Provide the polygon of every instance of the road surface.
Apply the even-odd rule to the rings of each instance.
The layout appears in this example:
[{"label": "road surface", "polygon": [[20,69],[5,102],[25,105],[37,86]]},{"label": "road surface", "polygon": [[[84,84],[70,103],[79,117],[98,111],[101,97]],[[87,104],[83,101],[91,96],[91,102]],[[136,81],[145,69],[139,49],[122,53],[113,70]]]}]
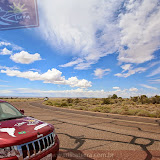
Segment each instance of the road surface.
[{"label": "road surface", "polygon": [[17,108],[25,110],[25,115],[30,116],[37,118],[54,125],[60,140],[60,152],[58,160],[82,160],[80,159],[89,160],[152,160],[160,159],[160,126],[157,119],[135,117],[115,115],[99,113],[95,113],[82,111],[70,110],[61,108],[51,107],[42,104],[42,100],[41,102],[17,102],[13,103]]}]

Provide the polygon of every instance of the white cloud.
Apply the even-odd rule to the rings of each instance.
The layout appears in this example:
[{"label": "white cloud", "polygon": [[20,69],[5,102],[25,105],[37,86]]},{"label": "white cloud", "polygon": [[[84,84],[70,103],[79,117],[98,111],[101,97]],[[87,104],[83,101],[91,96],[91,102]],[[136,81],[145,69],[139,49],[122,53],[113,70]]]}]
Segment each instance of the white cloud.
[{"label": "white cloud", "polygon": [[11,51],[6,48],[0,50],[0,55],[11,55],[12,53],[12,51]]},{"label": "white cloud", "polygon": [[115,74],[115,76],[120,77],[125,77],[125,78],[135,74],[136,73],[140,73],[145,72],[148,68],[141,67],[137,68],[133,68],[131,64],[127,64],[120,67],[123,69],[122,73],[119,73]]},{"label": "white cloud", "polygon": [[[57,47],[62,49],[64,54],[64,49],[72,50],[73,56],[79,57],[84,60],[81,62],[74,63],[76,69],[86,69],[90,67],[90,65],[96,63],[100,58],[105,56],[116,51],[117,49],[116,43],[117,43],[119,32],[118,34],[116,22],[113,22],[114,18],[113,11],[116,11],[119,7],[120,1],[113,0],[112,2],[108,1],[88,0],[84,2],[80,0],[71,0],[67,1],[63,0],[59,1],[60,0],[46,0],[45,2],[41,1],[39,2],[40,10],[41,18],[42,16],[40,31],[42,35],[52,46]],[[68,63],[70,67],[70,63]]]},{"label": "white cloud", "polygon": [[113,87],[113,89],[118,90],[120,90],[120,87]]},{"label": "white cloud", "polygon": [[[40,32],[44,39],[48,41],[52,46],[63,50],[63,54],[67,50],[72,50],[68,53],[73,53],[73,56],[80,57],[73,61],[60,66],[66,67],[75,65],[74,69],[87,69],[93,64],[97,63],[99,59],[107,55],[115,52],[119,53],[118,59],[120,62],[131,63],[143,63],[150,60],[154,58],[154,51],[159,50],[160,36],[160,32],[159,28],[160,24],[160,19],[156,19],[160,16],[160,9],[159,0],[145,0],[141,1],[135,0],[127,0],[129,1],[121,0],[118,1],[116,0],[101,1],[97,0],[86,0],[85,2],[80,0],[67,0],[69,1],[61,0],[47,0],[43,1],[39,1],[40,12],[41,18],[41,23]],[[80,58],[82,61],[77,60]]]},{"label": "white cloud", "polygon": [[129,91],[132,92],[137,92],[139,90],[136,88],[130,88]]},{"label": "white cloud", "polygon": [[155,83],[160,83],[160,79],[156,79],[152,80],[149,80],[150,82]]},{"label": "white cloud", "polygon": [[156,87],[148,86],[150,85],[140,84],[142,87],[149,89],[157,90],[157,88]]},{"label": "white cloud", "polygon": [[149,68],[153,67],[159,64],[160,64],[160,62],[158,61],[154,62],[153,62],[149,64]]},{"label": "white cloud", "polygon": [[32,68],[33,69],[28,69],[31,71],[42,72],[38,69]]},{"label": "white cloud", "polygon": [[[160,5],[158,5],[159,1],[160,0],[149,0],[137,1],[130,0],[125,2],[126,10],[126,12],[119,15],[120,21],[119,20],[119,25],[121,29],[121,44],[122,48],[120,51],[119,57],[119,61],[123,62],[138,63],[142,63],[150,60],[154,58],[153,54],[159,47],[160,32],[159,28],[160,24],[160,19],[157,20],[157,18],[155,18],[160,16]],[[127,50],[123,49],[123,45],[127,47]]]},{"label": "white cloud", "polygon": [[39,60],[42,60],[40,56],[40,54],[36,53],[35,54],[31,54],[25,51],[22,51],[20,52],[10,56],[10,59],[17,63],[25,64],[29,64]]},{"label": "white cloud", "polygon": [[50,70],[49,70],[46,72],[42,74],[41,74],[37,72],[30,71],[22,72],[18,70],[11,69],[1,70],[1,73],[5,73],[9,76],[14,76],[22,78],[24,78],[28,79],[32,81],[39,80],[43,81],[45,83],[60,84],[64,85],[68,85],[72,87],[76,87],[85,88],[90,87],[92,86],[91,82],[84,79],[79,80],[77,77],[70,77],[67,81],[63,75],[62,77],[62,72],[61,72],[58,70],[54,68]]},{"label": "white cloud", "polygon": [[104,69],[96,68],[98,69],[94,70],[94,76],[98,77],[96,78],[101,78],[106,75],[110,73],[109,72],[112,70],[108,69]]},{"label": "white cloud", "polygon": [[12,47],[13,50],[23,50],[23,48],[13,43],[8,42],[4,41],[0,41],[0,46],[8,46]]},{"label": "white cloud", "polygon": [[12,44],[10,43],[1,41],[0,44],[0,46],[10,46]]},{"label": "white cloud", "polygon": [[130,91],[130,89],[126,89],[119,91],[112,91],[96,90],[92,90],[84,89],[80,88],[72,90],[42,90],[26,88],[16,88],[18,89],[8,90],[0,90],[0,95],[11,96],[22,96],[35,97],[39,96],[40,97],[46,97],[44,96],[51,97],[84,97],[93,98],[91,97],[100,98],[105,98],[109,96],[110,95],[116,94],[121,97],[127,98],[140,95],[144,95],[151,96],[158,95],[159,91],[152,93],[147,93],[143,91],[137,92],[136,89],[133,89],[133,91]]},{"label": "white cloud", "polygon": [[60,67],[71,67],[84,61],[80,58],[77,59],[72,61],[68,63],[61,65],[58,66]]},{"label": "white cloud", "polygon": [[20,51],[25,50],[23,48],[17,45],[13,44],[12,45],[12,49],[16,51]]},{"label": "white cloud", "polygon": [[158,74],[160,74],[160,67],[158,67],[158,68],[148,75],[147,77],[151,77],[154,76]]},{"label": "white cloud", "polygon": [[0,69],[4,69],[9,70],[20,69],[18,67],[14,66],[15,67],[11,67],[1,66],[0,64]]},{"label": "white cloud", "polygon": [[123,72],[127,71],[132,69],[132,64],[126,64],[120,67],[123,69]]}]

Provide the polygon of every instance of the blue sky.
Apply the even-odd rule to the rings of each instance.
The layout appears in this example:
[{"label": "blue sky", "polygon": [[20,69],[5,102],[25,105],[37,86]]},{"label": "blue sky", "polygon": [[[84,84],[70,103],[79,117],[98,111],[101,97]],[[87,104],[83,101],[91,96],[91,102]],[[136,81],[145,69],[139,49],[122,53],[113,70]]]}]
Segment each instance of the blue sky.
[{"label": "blue sky", "polygon": [[85,2],[80,0],[48,0],[42,1],[38,0],[38,5],[40,26],[35,28],[20,29],[0,31],[0,96],[17,96],[42,97],[46,96],[53,97],[107,97],[108,95],[117,94],[118,96],[127,97],[145,94],[149,96],[160,95],[160,89],[160,18],[160,5],[159,0],[118,0],[86,0]]}]

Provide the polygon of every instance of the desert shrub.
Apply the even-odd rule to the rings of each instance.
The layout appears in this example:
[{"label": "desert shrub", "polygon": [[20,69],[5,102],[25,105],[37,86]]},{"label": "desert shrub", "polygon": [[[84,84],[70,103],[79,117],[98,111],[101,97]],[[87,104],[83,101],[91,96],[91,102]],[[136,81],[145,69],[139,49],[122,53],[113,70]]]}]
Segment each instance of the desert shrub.
[{"label": "desert shrub", "polygon": [[130,111],[121,110],[120,114],[124,115],[128,115],[128,112]]},{"label": "desert shrub", "polygon": [[100,107],[95,107],[90,110],[96,112],[101,112],[101,111]]},{"label": "desert shrub", "polygon": [[137,114],[137,116],[142,116],[149,117],[150,113],[148,111],[144,110],[140,110]]},{"label": "desert shrub", "polygon": [[62,104],[61,102],[61,107],[65,107],[69,105],[68,104],[64,102]]},{"label": "desert shrub", "polygon": [[54,102],[54,105],[56,106],[60,106],[62,105],[58,102]]},{"label": "desert shrub", "polygon": [[150,98],[151,103],[154,104],[160,104],[160,96],[156,95],[156,96]]},{"label": "desert shrub", "polygon": [[160,118],[160,110],[157,110],[156,113],[156,117],[159,118]]},{"label": "desert shrub", "polygon": [[139,109],[129,109],[128,111],[128,115],[137,115],[137,114],[139,111]]},{"label": "desert shrub", "polygon": [[114,109],[110,111],[112,112],[110,113],[117,114],[121,114],[122,113],[122,109]]},{"label": "desert shrub", "polygon": [[140,102],[143,104],[150,103],[150,102],[149,98],[145,95],[141,95],[139,98]]},{"label": "desert shrub", "polygon": [[103,98],[102,101],[103,99],[102,105],[107,104],[111,104],[111,102],[109,98]]},{"label": "desert shrub", "polygon": [[156,112],[153,112],[149,113],[149,116],[152,117],[156,117],[157,119],[157,115]]},{"label": "desert shrub", "polygon": [[82,106],[78,106],[80,107],[76,107],[75,109],[88,111],[88,107]]},{"label": "desert shrub", "polygon": [[117,99],[119,97],[115,94],[114,93],[111,97],[111,99]]},{"label": "desert shrub", "polygon": [[101,110],[101,112],[106,113],[110,113],[111,111],[111,107],[102,107]]},{"label": "desert shrub", "polygon": [[139,98],[138,96],[134,96],[136,97],[131,97],[131,100],[135,102],[138,102]]},{"label": "desert shrub", "polygon": [[159,104],[160,104],[160,96],[156,95],[155,97],[156,99],[156,103]]},{"label": "desert shrub", "polygon": [[79,98],[76,98],[74,101],[76,104],[80,102]]},{"label": "desert shrub", "polygon": [[67,103],[73,103],[73,99],[69,98],[67,99]]},{"label": "desert shrub", "polygon": [[52,101],[45,101],[44,103],[47,105],[53,106],[53,105]]},{"label": "desert shrub", "polygon": [[128,106],[123,106],[122,108],[124,111],[128,111],[129,110]]}]

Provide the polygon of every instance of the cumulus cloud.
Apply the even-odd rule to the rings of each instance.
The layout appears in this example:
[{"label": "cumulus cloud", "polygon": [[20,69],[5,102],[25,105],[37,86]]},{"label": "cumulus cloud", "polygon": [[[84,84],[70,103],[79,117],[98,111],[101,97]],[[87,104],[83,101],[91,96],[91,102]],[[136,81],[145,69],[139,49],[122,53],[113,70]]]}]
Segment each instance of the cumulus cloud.
[{"label": "cumulus cloud", "polygon": [[79,80],[77,77],[71,77],[67,79],[66,80],[64,76],[62,76],[62,72],[54,68],[42,74],[41,74],[37,72],[30,71],[22,72],[18,70],[6,68],[6,70],[1,70],[1,73],[4,73],[8,75],[13,77],[14,76],[22,78],[24,78],[28,79],[32,81],[39,80],[44,82],[45,83],[59,84],[64,85],[68,85],[72,87],[76,87],[85,88],[90,87],[92,86],[91,82],[84,79]]},{"label": "cumulus cloud", "polygon": [[[120,1],[114,0],[101,1],[97,0],[88,0],[84,2],[80,0],[67,0],[69,1],[61,0],[46,0],[44,1],[39,1],[40,12],[41,16],[41,23],[40,32],[44,39],[48,41],[53,47],[57,47],[65,52],[65,50],[70,50],[74,57],[78,57],[77,60],[72,61],[61,66],[63,67],[74,66],[75,69],[87,69],[93,64],[97,63],[99,59],[103,57],[116,52],[119,54],[118,57],[119,62],[132,63],[143,63],[150,60],[154,58],[154,52],[159,49],[160,37],[160,32],[159,28],[160,24],[160,19],[156,19],[160,16],[160,7],[159,0],[144,0],[140,1],[136,0],[118,0]],[[79,62],[79,58],[83,60]]]},{"label": "cumulus cloud", "polygon": [[[84,2],[80,0],[74,1],[76,0],[71,0],[67,1],[63,0],[59,1],[60,0],[46,0],[45,2],[41,1],[39,2],[40,10],[41,18],[42,16],[40,31],[42,35],[52,46],[60,48],[64,50],[71,50],[74,57],[79,57],[84,61],[78,61],[79,58],[74,62],[75,68],[80,70],[89,68],[91,64],[96,63],[100,58],[105,56],[116,51],[117,49],[116,45],[118,38],[119,33],[118,32],[116,22],[114,22],[114,17],[113,13],[118,9],[121,2],[119,1],[113,0],[113,2],[109,1],[89,0]],[[72,62],[67,64],[69,66],[74,63]]]},{"label": "cumulus cloud", "polygon": [[129,91],[132,92],[137,92],[139,90],[136,88],[130,88]]},{"label": "cumulus cloud", "polygon": [[25,51],[22,51],[20,52],[10,56],[10,59],[17,63],[25,64],[29,64],[39,60],[42,60],[40,54],[36,53],[35,54],[31,54]]},{"label": "cumulus cloud", "polygon": [[153,54],[155,50],[159,49],[159,45],[160,41],[159,42],[160,34],[159,26],[160,24],[160,20],[155,20],[157,19],[155,18],[160,16],[160,8],[159,1],[157,0],[149,0],[137,1],[130,0],[125,2],[125,4],[126,12],[122,13],[121,12],[119,16],[120,18],[119,25],[121,29],[121,47],[126,46],[126,49],[122,48],[120,51],[119,57],[119,61],[123,62],[138,63],[142,63],[150,60],[154,58]]},{"label": "cumulus cloud", "polygon": [[110,73],[109,72],[112,70],[108,69],[104,69],[96,68],[98,69],[94,70],[94,76],[98,77],[96,78],[101,78],[106,75]]},{"label": "cumulus cloud", "polygon": [[154,87],[144,84],[139,84],[143,87],[148,89],[159,90],[155,87]]},{"label": "cumulus cloud", "polygon": [[12,47],[12,50],[20,50],[18,51],[23,50],[23,48],[13,43],[12,43],[5,41],[0,41],[0,47],[3,46],[7,46]]},{"label": "cumulus cloud", "polygon": [[0,55],[11,55],[12,53],[12,51],[11,51],[6,48],[0,50]]},{"label": "cumulus cloud", "polygon": [[126,64],[124,65],[123,65],[120,67],[124,70],[120,73],[115,74],[115,76],[120,77],[125,77],[125,78],[135,74],[136,73],[140,73],[145,72],[148,68],[141,67],[135,68],[133,68],[131,64]]}]

